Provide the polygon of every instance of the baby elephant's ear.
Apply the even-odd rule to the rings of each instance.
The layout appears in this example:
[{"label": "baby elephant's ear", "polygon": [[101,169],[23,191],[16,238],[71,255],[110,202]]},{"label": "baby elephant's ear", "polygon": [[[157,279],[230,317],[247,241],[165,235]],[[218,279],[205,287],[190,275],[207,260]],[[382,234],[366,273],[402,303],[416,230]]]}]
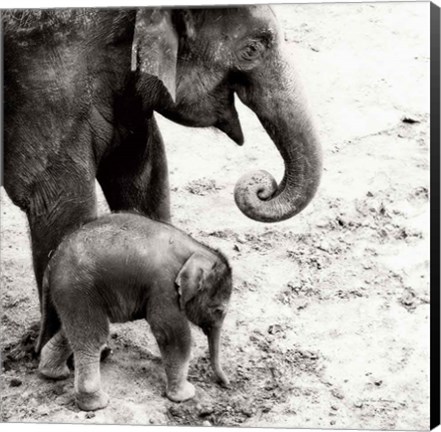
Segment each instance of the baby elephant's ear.
[{"label": "baby elephant's ear", "polygon": [[184,264],[176,278],[175,282],[178,286],[179,300],[181,310],[184,310],[185,304],[193,298],[198,291],[202,289],[204,277],[209,273],[214,264],[214,261],[205,255],[197,252],[191,255]]}]

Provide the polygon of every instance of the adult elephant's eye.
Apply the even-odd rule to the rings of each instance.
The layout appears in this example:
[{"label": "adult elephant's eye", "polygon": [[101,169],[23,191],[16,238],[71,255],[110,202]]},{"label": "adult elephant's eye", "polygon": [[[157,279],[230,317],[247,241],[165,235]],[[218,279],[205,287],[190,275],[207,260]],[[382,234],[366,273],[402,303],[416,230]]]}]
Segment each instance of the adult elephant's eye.
[{"label": "adult elephant's eye", "polygon": [[251,45],[247,45],[242,52],[242,58],[245,60],[249,60],[255,58],[259,52],[256,45],[254,44],[249,44]]},{"label": "adult elephant's eye", "polygon": [[266,45],[261,40],[257,39],[248,40],[239,50],[236,54],[238,61],[236,65],[239,70],[248,70],[254,68],[259,62],[262,58],[266,49]]},{"label": "adult elephant's eye", "polygon": [[249,61],[256,59],[261,53],[263,47],[260,43],[256,42],[255,42],[247,44],[241,51],[241,56],[242,60]]}]

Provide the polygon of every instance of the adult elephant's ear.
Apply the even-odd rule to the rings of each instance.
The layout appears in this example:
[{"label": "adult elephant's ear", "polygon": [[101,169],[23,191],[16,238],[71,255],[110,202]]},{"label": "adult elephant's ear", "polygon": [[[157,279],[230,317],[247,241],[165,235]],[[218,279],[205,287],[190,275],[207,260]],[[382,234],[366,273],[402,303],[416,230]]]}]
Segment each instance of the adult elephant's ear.
[{"label": "adult elephant's ear", "polygon": [[174,101],[176,93],[176,71],[178,44],[178,37],[172,22],[170,10],[164,9],[156,9],[142,8],[137,11],[133,43],[132,47],[131,70],[154,76],[161,81]]}]

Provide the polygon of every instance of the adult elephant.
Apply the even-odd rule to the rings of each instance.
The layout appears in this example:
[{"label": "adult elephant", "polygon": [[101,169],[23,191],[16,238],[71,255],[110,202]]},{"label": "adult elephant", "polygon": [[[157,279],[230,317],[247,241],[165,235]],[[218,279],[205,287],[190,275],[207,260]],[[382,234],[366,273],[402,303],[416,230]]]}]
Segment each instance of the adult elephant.
[{"label": "adult elephant", "polygon": [[[153,113],[157,111],[169,119],[185,125],[202,127],[213,126],[224,132],[240,146],[244,141],[234,102],[234,93],[255,112],[284,159],[285,174],[279,186],[266,171],[258,171],[244,176],[236,185],[235,200],[241,211],[254,220],[268,222],[282,221],[297,214],[309,203],[317,189],[321,172],[321,151],[295,74],[285,58],[274,14],[268,6],[238,8],[106,10],[86,9],[50,11],[11,11],[3,13],[4,45],[4,186],[12,201],[26,212],[30,227],[34,266],[40,297],[42,276],[49,257],[64,235],[96,216],[95,178],[97,178],[112,210],[135,209],[155,219],[166,220],[170,219],[168,176],[163,144]],[[59,320],[53,318],[54,330]]]}]

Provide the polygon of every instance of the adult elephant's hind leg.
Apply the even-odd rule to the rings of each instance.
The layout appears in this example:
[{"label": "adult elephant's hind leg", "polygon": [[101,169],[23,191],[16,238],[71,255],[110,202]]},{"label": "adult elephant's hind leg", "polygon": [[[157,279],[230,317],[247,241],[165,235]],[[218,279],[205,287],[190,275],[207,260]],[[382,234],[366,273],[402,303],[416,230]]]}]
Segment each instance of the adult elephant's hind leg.
[{"label": "adult elephant's hind leg", "polygon": [[98,169],[97,177],[110,208],[115,211],[122,210],[134,210],[144,214],[155,220],[170,222],[170,198],[167,163],[163,141],[154,117],[148,120],[147,125],[142,125],[130,134],[110,153],[101,160]]},{"label": "adult elephant's hind leg", "polygon": [[[43,275],[51,255],[55,250],[65,235],[72,232],[87,222],[96,218],[97,210],[94,177],[87,174],[71,176],[67,172],[63,178],[50,178],[36,185],[28,207],[26,211],[30,227],[34,267],[40,298],[41,294]],[[54,192],[47,193],[48,189]]]},{"label": "adult elephant's hind leg", "polygon": [[[52,177],[36,185],[29,206],[26,210],[30,227],[34,268],[39,295],[41,305],[43,275],[51,255],[58,246],[64,236],[96,217],[97,212],[94,176],[90,172],[85,170],[85,172],[78,172],[74,175],[67,173],[62,177]],[[56,312],[49,301],[47,313],[47,331],[41,347],[60,329],[60,323]]]},{"label": "adult elephant's hind leg", "polygon": [[[74,176],[66,171],[62,177],[51,177],[48,173],[44,181],[35,182],[32,192],[25,197],[15,193],[15,189],[11,188],[7,191],[14,203],[18,205],[26,212],[30,228],[33,264],[40,305],[42,301],[42,289],[43,275],[52,254],[65,235],[73,231],[88,221],[96,218],[97,211],[94,175],[88,172],[78,173]],[[39,324],[34,324],[21,339],[8,353],[9,358],[20,358],[24,352],[34,354],[39,349],[35,345],[38,334]],[[60,329],[60,321],[53,306],[50,301],[46,313],[46,331],[39,346],[41,349]]]}]

